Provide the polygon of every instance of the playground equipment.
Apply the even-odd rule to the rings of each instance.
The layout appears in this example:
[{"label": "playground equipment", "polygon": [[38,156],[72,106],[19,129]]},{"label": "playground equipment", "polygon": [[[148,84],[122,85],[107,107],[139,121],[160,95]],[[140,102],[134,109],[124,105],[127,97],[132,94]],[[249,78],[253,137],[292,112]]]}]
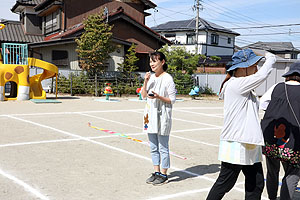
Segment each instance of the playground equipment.
[{"label": "playground equipment", "polygon": [[193,99],[196,98],[194,97],[199,95],[199,92],[200,90],[198,86],[196,86],[192,89],[191,90],[189,94],[191,96],[192,96]]},{"label": "playground equipment", "polygon": [[106,83],[107,87],[106,85],[104,92],[104,95],[106,95],[106,100],[109,101],[109,96],[110,96],[114,95],[111,86],[110,88],[111,83]]},{"label": "playground equipment", "polygon": [[[7,43],[2,43],[2,51],[0,55],[0,101],[7,100],[17,100],[40,99],[46,99],[46,93],[43,89],[41,84],[42,80],[54,77],[58,78],[57,77],[58,72],[58,68],[54,65],[50,63],[34,58],[28,58],[28,49],[27,44]],[[42,68],[44,70],[43,73],[35,75],[30,78],[29,68],[30,66]],[[5,84],[9,82],[11,83],[11,90],[9,96],[5,96]],[[0,25],[0,29],[4,26]],[[56,88],[56,96],[57,94],[57,86]]]},{"label": "playground equipment", "polygon": [[141,95],[141,91],[142,87],[136,89],[136,93],[138,94],[139,98],[139,100],[143,100]]},{"label": "playground equipment", "polygon": [[5,27],[5,25],[4,24],[0,24],[0,30],[4,29]]}]

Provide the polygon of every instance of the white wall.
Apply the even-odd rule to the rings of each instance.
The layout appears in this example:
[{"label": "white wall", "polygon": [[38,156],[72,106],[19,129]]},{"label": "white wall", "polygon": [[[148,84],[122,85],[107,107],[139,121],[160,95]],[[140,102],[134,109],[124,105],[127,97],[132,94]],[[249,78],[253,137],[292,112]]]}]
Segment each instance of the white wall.
[{"label": "white wall", "polygon": [[52,63],[52,51],[55,50],[61,50],[69,52],[68,53],[69,65],[70,66],[65,68],[69,69],[76,70],[80,69],[78,63],[78,55],[75,50],[77,46],[76,43],[71,43],[69,44],[59,45],[43,47],[44,48],[33,49],[36,51],[37,51],[42,54],[43,60],[48,62]]},{"label": "white wall", "polygon": [[[284,79],[282,76],[284,73],[288,71],[289,66],[293,63],[297,61],[298,60],[292,59],[281,59],[283,60],[278,60],[275,64],[274,68],[269,76],[255,91],[258,96],[262,96],[270,87],[276,83],[278,83],[284,81]],[[207,86],[213,90],[213,92],[217,94],[219,91],[221,84],[225,78],[227,74],[195,74],[196,81],[196,85],[197,83],[199,87],[205,87]],[[259,67],[263,66],[264,61],[259,62]]]},{"label": "white wall", "polygon": [[[231,34],[224,33],[218,32],[214,32],[208,31],[208,34],[204,31],[200,31],[198,35],[198,52],[199,54],[203,54],[207,53],[208,56],[217,55],[233,55],[233,50],[235,38],[235,35]],[[186,31],[182,32],[183,31],[179,32],[172,32],[172,34],[176,34],[176,36],[174,37],[167,37],[168,40],[177,42],[177,43],[173,45],[177,47],[182,46],[184,46],[187,50],[188,51],[192,53],[195,53],[195,49],[196,45],[194,44],[186,44],[187,40],[187,33]],[[218,45],[211,45],[211,34],[213,34],[214,33],[218,35],[219,35],[219,41]],[[160,34],[164,36],[170,32],[166,33],[164,32],[160,32]],[[228,38],[231,38],[231,42],[229,45],[228,42]],[[208,43],[207,47],[205,46],[206,42]]]},{"label": "white wall", "polygon": [[[233,55],[234,51],[233,53],[233,49],[227,48],[223,48],[216,46],[207,46],[207,56],[220,55],[229,55],[229,56]],[[201,53],[204,54],[206,53],[206,47],[204,46]]]},{"label": "white wall", "polygon": [[[78,47],[76,43],[71,43],[57,46],[59,45],[45,47],[37,49],[34,50],[37,51],[43,55],[43,60],[52,63],[52,51],[55,50],[61,50],[68,51],[69,65],[69,67],[65,67],[61,69],[82,70],[79,66],[78,55],[76,51],[74,50]],[[109,66],[107,70],[109,71],[113,71],[117,70],[118,66],[118,63],[122,63],[124,58],[124,46],[122,45],[118,45],[118,47],[115,52],[114,52],[110,54],[112,58],[108,59],[108,64]]]},{"label": "white wall", "polygon": [[119,45],[116,50],[112,53],[110,55],[111,57],[108,62],[109,62],[109,66],[108,71],[117,71],[117,70],[119,66],[118,64],[119,64],[123,63],[124,59],[124,54],[125,56],[124,50],[124,46]]}]

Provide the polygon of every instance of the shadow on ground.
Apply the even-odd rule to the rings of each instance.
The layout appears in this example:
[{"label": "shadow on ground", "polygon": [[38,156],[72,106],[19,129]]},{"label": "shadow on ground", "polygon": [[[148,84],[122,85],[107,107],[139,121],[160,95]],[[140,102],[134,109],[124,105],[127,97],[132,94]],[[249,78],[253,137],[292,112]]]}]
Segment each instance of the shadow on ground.
[{"label": "shadow on ground", "polygon": [[[201,165],[195,166],[185,169],[185,170],[199,175],[203,175],[208,174],[215,173],[220,171],[220,164],[211,164],[209,165]],[[176,182],[184,180],[189,178],[198,177],[195,175],[189,174],[183,171],[173,171],[175,172],[171,172],[168,176],[169,180],[169,182]]]}]

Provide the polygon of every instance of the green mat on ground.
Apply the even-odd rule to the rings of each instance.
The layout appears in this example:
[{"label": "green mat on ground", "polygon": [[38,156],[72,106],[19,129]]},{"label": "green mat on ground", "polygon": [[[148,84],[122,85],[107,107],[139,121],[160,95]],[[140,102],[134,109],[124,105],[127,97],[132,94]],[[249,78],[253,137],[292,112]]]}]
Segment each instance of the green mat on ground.
[{"label": "green mat on ground", "polygon": [[62,102],[54,99],[31,99],[29,100],[35,103],[60,103]]}]

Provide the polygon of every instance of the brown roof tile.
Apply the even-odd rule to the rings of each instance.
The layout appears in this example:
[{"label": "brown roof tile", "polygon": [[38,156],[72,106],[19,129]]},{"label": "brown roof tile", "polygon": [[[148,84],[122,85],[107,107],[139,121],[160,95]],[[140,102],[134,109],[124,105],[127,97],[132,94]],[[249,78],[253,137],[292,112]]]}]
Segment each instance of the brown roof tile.
[{"label": "brown roof tile", "polygon": [[23,25],[18,21],[3,21],[0,23],[5,24],[6,27],[4,29],[0,30],[0,42],[10,42],[25,43],[29,43],[43,41],[44,37],[45,36],[39,35],[33,35],[25,34],[24,32]]}]

